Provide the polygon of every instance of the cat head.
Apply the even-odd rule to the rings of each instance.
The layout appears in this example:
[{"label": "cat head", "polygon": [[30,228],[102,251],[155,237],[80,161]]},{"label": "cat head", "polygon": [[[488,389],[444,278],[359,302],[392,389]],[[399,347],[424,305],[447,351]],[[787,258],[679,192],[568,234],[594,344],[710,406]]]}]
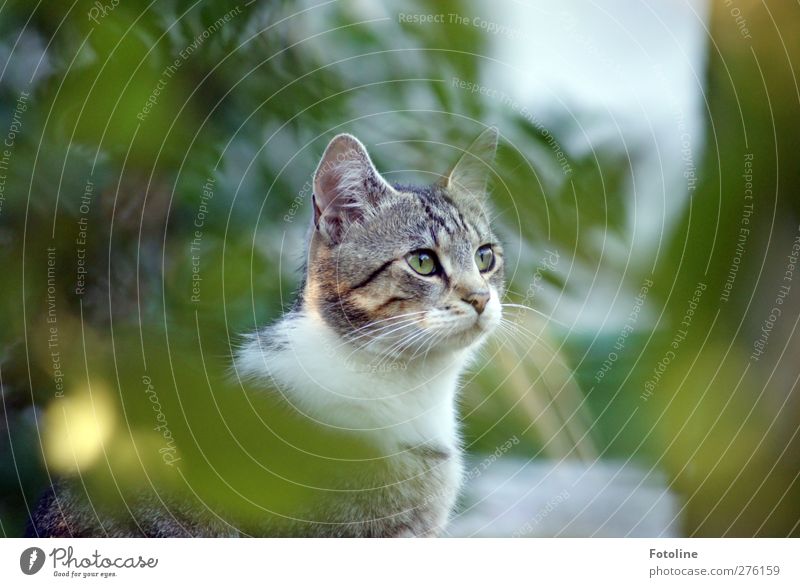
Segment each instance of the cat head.
[{"label": "cat head", "polygon": [[391,185],[378,173],[363,144],[351,135],[341,134],[330,140],[314,176],[313,214],[304,298],[305,303],[344,339],[361,348],[407,358],[463,349],[479,341],[500,322],[503,287],[503,250],[490,225],[486,199],[486,187],[497,145],[498,130],[491,128],[483,132],[461,156],[450,172],[438,183],[425,187]]}]

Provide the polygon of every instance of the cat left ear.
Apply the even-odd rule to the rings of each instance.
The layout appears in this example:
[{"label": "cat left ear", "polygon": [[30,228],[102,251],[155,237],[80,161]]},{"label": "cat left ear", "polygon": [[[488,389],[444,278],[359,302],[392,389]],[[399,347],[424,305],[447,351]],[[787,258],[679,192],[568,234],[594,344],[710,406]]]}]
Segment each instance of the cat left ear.
[{"label": "cat left ear", "polygon": [[381,176],[373,164],[363,144],[354,136],[347,134],[339,134],[330,141],[315,173],[313,202],[314,206],[314,221],[316,228],[332,241],[338,241],[348,226],[362,218],[370,210],[376,206],[381,197],[394,189]]},{"label": "cat left ear", "polygon": [[495,158],[498,142],[498,129],[494,127],[489,127],[480,134],[464,152],[456,164],[444,180],[443,184],[449,190],[457,194],[465,194],[482,202],[485,196],[488,178]]}]

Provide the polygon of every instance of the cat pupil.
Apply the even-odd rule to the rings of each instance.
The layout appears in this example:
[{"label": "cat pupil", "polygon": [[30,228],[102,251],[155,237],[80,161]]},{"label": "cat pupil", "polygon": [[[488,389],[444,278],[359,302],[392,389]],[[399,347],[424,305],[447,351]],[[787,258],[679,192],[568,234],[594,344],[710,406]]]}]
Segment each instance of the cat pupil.
[{"label": "cat pupil", "polygon": [[[304,450],[276,434],[261,468],[270,474],[268,485],[253,498],[262,511],[231,511],[231,522],[211,511],[195,510],[181,493],[175,503],[164,502],[160,493],[142,495],[132,510],[108,512],[115,536],[226,536],[230,535],[366,537],[435,536],[443,534],[465,478],[457,402],[460,379],[476,349],[502,321],[503,247],[491,235],[485,207],[487,177],[497,144],[498,130],[489,127],[471,144],[444,179],[430,186],[392,186],[379,175],[362,143],[351,135],[336,135],[327,146],[314,175],[305,281],[295,305],[274,323],[247,335],[234,357],[236,377],[252,382],[254,393],[265,395],[264,410],[284,422],[292,438],[307,434],[310,448],[319,447],[325,455]],[[68,480],[43,497],[30,523],[36,536],[109,535],[93,503],[79,500],[86,487]],[[435,249],[415,248],[426,241],[432,227],[441,228],[442,244],[432,243],[451,264],[443,266]],[[291,474],[278,485],[271,470],[273,454],[280,469]],[[466,235],[470,229],[487,240],[476,250]],[[401,260],[422,279],[410,276]],[[297,492],[300,479],[307,483],[303,492]],[[283,514],[263,507],[274,503]],[[459,299],[460,312],[448,302]]]},{"label": "cat pupil", "polygon": [[423,250],[411,252],[407,258],[412,268],[418,273],[424,275],[431,275],[435,273],[437,269],[437,264],[435,259],[435,255],[432,251]]},{"label": "cat pupil", "polygon": [[493,264],[494,254],[490,246],[486,246],[482,247],[476,252],[476,259],[479,270],[483,271],[487,271],[491,269]]}]

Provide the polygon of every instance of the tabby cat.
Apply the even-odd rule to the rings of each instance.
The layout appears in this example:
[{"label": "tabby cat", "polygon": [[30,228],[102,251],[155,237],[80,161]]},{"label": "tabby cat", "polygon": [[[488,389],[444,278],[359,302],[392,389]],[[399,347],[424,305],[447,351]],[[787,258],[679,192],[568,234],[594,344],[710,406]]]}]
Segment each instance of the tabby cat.
[{"label": "tabby cat", "polygon": [[[326,148],[313,179],[313,221],[309,230],[305,279],[294,308],[275,324],[248,336],[236,354],[233,367],[237,376],[277,398],[284,408],[332,434],[354,438],[370,447],[376,456],[363,464],[342,462],[339,474],[328,480],[332,490],[320,492],[292,514],[248,522],[247,534],[274,536],[434,536],[443,533],[462,484],[462,461],[456,407],[459,378],[481,343],[500,321],[503,289],[503,251],[490,225],[485,192],[497,144],[498,131],[489,127],[467,148],[451,171],[438,184],[421,187],[389,184],[376,170],[363,144],[347,133],[334,137]],[[139,516],[135,529],[115,528],[114,535],[230,535],[232,527],[193,519],[190,512],[152,508]],[[88,535],[72,492],[57,489],[34,515],[32,535]],[[177,511],[181,523],[172,523]]]}]

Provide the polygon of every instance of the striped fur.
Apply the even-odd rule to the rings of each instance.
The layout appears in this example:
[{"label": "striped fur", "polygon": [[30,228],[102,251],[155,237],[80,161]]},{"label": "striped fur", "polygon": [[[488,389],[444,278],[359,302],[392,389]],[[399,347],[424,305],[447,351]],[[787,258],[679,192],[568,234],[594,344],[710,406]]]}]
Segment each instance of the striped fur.
[{"label": "striped fur", "polygon": [[[307,272],[300,304],[279,323],[253,335],[238,355],[237,370],[245,376],[279,386],[294,409],[320,424],[366,440],[386,455],[386,484],[381,492],[360,494],[353,500],[332,499],[316,512],[329,524],[305,530],[312,535],[429,536],[442,532],[461,486],[461,453],[455,404],[459,377],[477,347],[500,321],[503,289],[503,250],[491,228],[485,202],[485,187],[498,136],[492,128],[478,138],[441,183],[422,187],[389,184],[379,175],[362,144],[348,134],[333,138],[315,174],[314,219],[308,249]],[[435,276],[420,275],[411,268],[405,256],[419,248],[435,252],[442,270]],[[490,271],[480,272],[474,259],[477,249],[491,244],[496,260]],[[481,314],[470,300],[476,296],[489,298]]]},{"label": "striped fur", "polygon": [[[313,209],[305,282],[297,304],[278,322],[249,336],[234,358],[237,375],[255,382],[304,423],[339,438],[355,440],[379,456],[362,461],[340,458],[334,474],[290,515],[265,515],[258,519],[210,520],[179,499],[168,506],[153,496],[140,498],[127,518],[119,513],[101,521],[76,484],[56,485],[35,511],[29,534],[41,536],[219,536],[240,534],[274,536],[436,536],[443,531],[462,484],[462,455],[457,424],[456,401],[459,378],[480,343],[500,321],[503,289],[503,251],[491,229],[485,205],[485,185],[497,138],[494,128],[479,137],[440,184],[422,187],[391,185],[379,175],[361,142],[347,134],[333,138],[315,172]],[[436,254],[441,270],[437,275],[420,275],[410,266],[406,255],[423,248]],[[484,245],[492,245],[496,263],[483,274],[476,265],[475,252]]]}]

